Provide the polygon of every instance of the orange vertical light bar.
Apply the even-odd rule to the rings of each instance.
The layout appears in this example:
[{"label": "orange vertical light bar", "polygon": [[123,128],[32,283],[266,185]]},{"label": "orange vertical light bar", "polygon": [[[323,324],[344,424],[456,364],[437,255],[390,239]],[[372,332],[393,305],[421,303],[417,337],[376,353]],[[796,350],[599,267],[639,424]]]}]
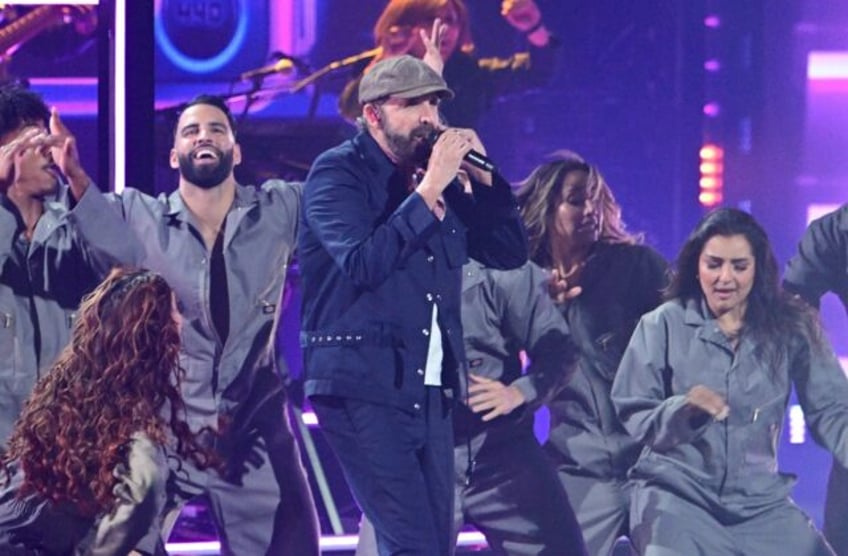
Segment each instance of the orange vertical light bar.
[{"label": "orange vertical light bar", "polygon": [[721,146],[711,143],[703,144],[699,151],[700,161],[699,169],[700,173],[699,186],[699,194],[698,199],[700,204],[706,208],[713,208],[723,202],[723,176],[724,166],[723,159],[724,153]]}]

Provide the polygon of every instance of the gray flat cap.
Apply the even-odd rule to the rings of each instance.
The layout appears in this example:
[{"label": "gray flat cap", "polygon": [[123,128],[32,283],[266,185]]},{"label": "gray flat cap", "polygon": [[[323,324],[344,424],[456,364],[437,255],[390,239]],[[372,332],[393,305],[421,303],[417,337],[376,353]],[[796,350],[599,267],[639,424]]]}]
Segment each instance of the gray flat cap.
[{"label": "gray flat cap", "polygon": [[364,74],[359,86],[359,101],[361,105],[384,97],[413,98],[435,93],[446,99],[454,98],[454,94],[440,75],[421,60],[408,54],[379,61]]}]

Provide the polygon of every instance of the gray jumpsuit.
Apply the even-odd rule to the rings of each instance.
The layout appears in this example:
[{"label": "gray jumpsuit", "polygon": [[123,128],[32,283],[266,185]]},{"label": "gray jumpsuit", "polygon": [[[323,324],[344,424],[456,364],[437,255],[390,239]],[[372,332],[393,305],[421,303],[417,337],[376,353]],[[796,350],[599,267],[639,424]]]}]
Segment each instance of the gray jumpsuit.
[{"label": "gray jumpsuit", "polygon": [[[672,300],[642,318],[623,357],[612,390],[612,399],[626,430],[646,445],[630,476],[634,483],[631,511],[631,540],[641,554],[653,556],[679,555],[778,555],[795,556],[832,554],[829,547],[808,518],[788,497],[795,479],[777,471],[777,449],[786,407],[793,384],[813,437],[841,461],[848,462],[848,384],[834,355],[828,350],[812,348],[805,338],[797,337],[788,345],[779,365],[772,367],[757,353],[750,337],[742,336],[735,352],[702,300]],[[689,408],[685,396],[693,386],[702,384],[724,397],[730,408],[729,418],[719,422]]]},{"label": "gray jumpsuit", "polygon": [[274,340],[283,283],[295,240],[301,196],[301,185],[269,180],[260,188],[237,185],[234,203],[226,217],[223,244],[230,323],[226,341],[222,342],[213,323],[210,295],[211,256],[193,219],[178,191],[155,198],[132,189],[107,197],[89,189],[71,213],[92,248],[108,255],[128,243],[135,247],[131,258],[119,261],[158,271],[174,289],[184,317],[180,362],[186,373],[181,385],[187,408],[187,420],[195,431],[207,426],[220,431],[214,446],[226,461],[226,474],[195,471],[186,463],[177,483],[179,499],[204,494],[223,533],[224,554],[317,554],[317,516],[285,409],[285,394],[275,367]]},{"label": "gray jumpsuit", "polygon": [[[21,233],[22,224],[16,218],[16,211],[5,197],[0,194],[0,450],[6,442],[19,415],[43,368],[48,367],[68,342],[73,319],[82,296],[95,287],[110,266],[108,262],[93,259],[77,231],[70,222],[65,204],[62,199],[44,202],[44,212],[37,223],[31,241],[27,241]],[[122,246],[117,246],[119,254],[127,252]],[[60,191],[62,197],[68,193],[63,187]]]},{"label": "gray jumpsuit", "polygon": [[[69,554],[91,556],[111,556],[129,553],[148,530],[164,506],[167,474],[166,452],[142,433],[137,433],[129,443],[126,465],[121,465],[113,471],[116,481],[114,489],[115,503],[110,512],[90,518],[80,515],[71,503],[54,504],[37,494],[18,495],[24,479],[23,472],[16,463],[10,466],[11,479],[7,484],[4,474],[0,490],[0,553],[4,556],[28,556],[34,554]],[[157,554],[164,553],[164,545],[159,545]]]}]

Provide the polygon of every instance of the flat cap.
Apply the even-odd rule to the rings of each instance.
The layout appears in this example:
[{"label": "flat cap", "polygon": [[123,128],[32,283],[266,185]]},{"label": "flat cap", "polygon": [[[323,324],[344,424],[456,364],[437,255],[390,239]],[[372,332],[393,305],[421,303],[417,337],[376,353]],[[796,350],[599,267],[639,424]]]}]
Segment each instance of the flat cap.
[{"label": "flat cap", "polygon": [[443,98],[450,99],[454,97],[453,91],[449,89],[444,79],[428,65],[421,60],[409,55],[403,55],[382,60],[369,69],[361,79],[359,87],[359,103],[363,104],[386,97],[413,98],[430,94],[436,93]]}]

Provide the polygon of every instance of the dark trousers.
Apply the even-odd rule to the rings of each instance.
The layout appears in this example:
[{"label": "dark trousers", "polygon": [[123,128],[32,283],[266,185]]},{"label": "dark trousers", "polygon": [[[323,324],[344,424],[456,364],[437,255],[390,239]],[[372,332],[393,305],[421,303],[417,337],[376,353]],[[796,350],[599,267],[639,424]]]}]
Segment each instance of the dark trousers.
[{"label": "dark trousers", "polygon": [[828,480],[825,504],[823,532],[834,551],[839,556],[848,556],[848,527],[846,527],[846,519],[848,519],[848,471],[834,459]]},{"label": "dark trousers", "polygon": [[[455,447],[454,519],[452,537],[454,541],[465,522],[473,524],[484,534],[493,553],[514,556],[528,555],[569,556],[582,556],[586,554],[580,529],[567,497],[530,427],[523,424],[517,426],[495,427],[475,435],[470,440],[456,439]],[[375,556],[377,552],[373,528],[366,518],[360,525],[360,537],[356,552],[357,556]]]},{"label": "dark trousers", "polygon": [[427,400],[418,412],[408,412],[395,407],[334,396],[314,396],[311,400],[322,430],[338,458],[352,492],[364,513],[375,526],[379,555],[449,556],[452,552],[451,524],[453,509],[453,441],[450,404],[438,387],[427,387]]}]

